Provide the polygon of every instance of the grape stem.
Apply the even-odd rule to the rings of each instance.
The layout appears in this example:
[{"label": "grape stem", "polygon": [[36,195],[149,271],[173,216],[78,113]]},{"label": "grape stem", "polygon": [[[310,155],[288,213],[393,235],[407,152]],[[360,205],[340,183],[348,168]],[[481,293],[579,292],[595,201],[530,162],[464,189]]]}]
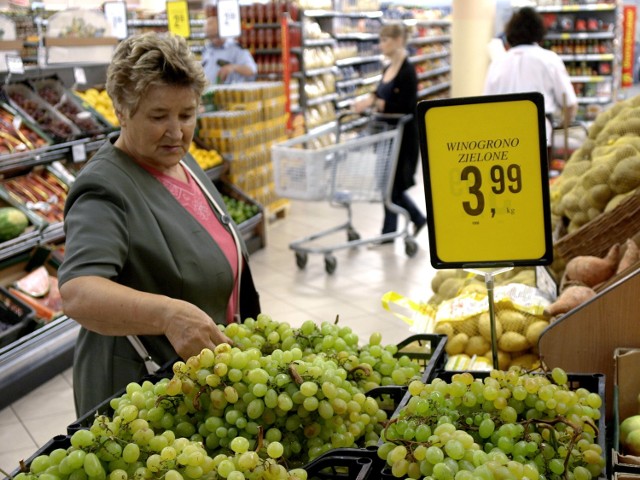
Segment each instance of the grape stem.
[{"label": "grape stem", "polygon": [[195,395],[193,399],[193,407],[198,411],[200,411],[201,407],[200,400],[200,396],[210,387],[206,386],[201,386],[197,393]]},{"label": "grape stem", "polygon": [[288,368],[289,372],[290,375],[298,386],[305,382],[304,381],[302,377],[297,371],[295,368],[295,364],[291,363]]},{"label": "grape stem", "polygon": [[[570,439],[567,449],[568,454],[566,456],[564,462],[564,473],[563,478],[568,479],[569,472],[568,467],[569,461],[571,457],[570,452],[572,452],[575,445],[584,432],[582,428],[570,421],[565,416],[559,416],[554,419],[548,420],[532,419],[526,423],[535,423],[538,427],[549,428],[553,431],[552,426],[558,423],[562,423],[573,429],[573,434]],[[596,425],[589,419],[585,419],[585,423],[588,423],[595,431],[596,435],[598,435],[599,431]],[[553,435],[550,438],[555,439]]]}]

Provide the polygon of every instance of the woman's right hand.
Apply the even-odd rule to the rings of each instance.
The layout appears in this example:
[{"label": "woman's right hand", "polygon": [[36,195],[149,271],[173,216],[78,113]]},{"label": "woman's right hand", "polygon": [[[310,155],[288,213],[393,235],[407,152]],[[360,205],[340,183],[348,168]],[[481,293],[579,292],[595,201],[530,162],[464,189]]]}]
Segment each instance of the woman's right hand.
[{"label": "woman's right hand", "polygon": [[180,357],[186,360],[191,356],[197,355],[205,348],[213,349],[216,345],[223,343],[234,344],[231,340],[222,332],[212,318],[195,305],[181,300],[171,299],[171,305],[166,312],[164,333]]}]

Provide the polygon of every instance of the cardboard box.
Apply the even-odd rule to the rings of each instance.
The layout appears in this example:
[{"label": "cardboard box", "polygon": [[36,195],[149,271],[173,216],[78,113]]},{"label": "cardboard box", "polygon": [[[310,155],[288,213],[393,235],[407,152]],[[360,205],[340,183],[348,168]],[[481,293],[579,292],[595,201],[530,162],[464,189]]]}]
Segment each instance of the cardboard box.
[{"label": "cardboard box", "polygon": [[628,473],[615,473],[613,479],[616,480],[640,480],[640,475]]},{"label": "cardboard box", "polygon": [[640,369],[640,349],[634,348],[619,348],[614,351],[614,366],[615,370],[614,385],[614,430],[612,450],[612,467],[615,472],[638,473],[636,478],[640,478],[640,457],[621,454],[619,440],[619,425],[625,418],[640,413],[640,403],[638,399],[640,392],[640,377],[638,373]]}]

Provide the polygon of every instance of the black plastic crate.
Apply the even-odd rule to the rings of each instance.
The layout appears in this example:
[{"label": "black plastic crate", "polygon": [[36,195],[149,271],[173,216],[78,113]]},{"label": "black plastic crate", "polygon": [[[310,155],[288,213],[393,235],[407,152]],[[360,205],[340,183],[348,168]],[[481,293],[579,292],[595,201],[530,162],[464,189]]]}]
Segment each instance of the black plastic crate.
[{"label": "black plastic crate", "polygon": [[34,321],[34,310],[23,302],[13,296],[4,288],[0,286],[0,348],[10,344],[22,336],[28,333],[34,329],[36,325]]},{"label": "black plastic crate", "polygon": [[406,386],[388,385],[390,386],[382,386],[376,387],[366,392],[366,396],[375,398],[378,402],[379,406],[382,410],[385,410],[389,419],[394,416],[399,406],[406,396],[408,392],[408,387]]},{"label": "black plastic crate", "polygon": [[364,449],[350,448],[339,448],[328,451],[316,458],[303,467],[307,472],[308,476],[308,480],[376,480],[380,478],[379,473],[382,467],[382,461],[377,455],[377,448],[368,448]]},{"label": "black plastic crate", "polygon": [[398,350],[395,356],[398,357],[405,355],[420,364],[422,373],[421,378],[425,382],[433,375],[433,371],[443,364],[443,359],[446,355],[445,347],[447,339],[447,335],[435,334],[428,334],[415,334],[408,337],[396,345]]},{"label": "black plastic crate", "polygon": [[33,460],[40,455],[47,455],[57,449],[61,448],[66,449],[71,446],[70,436],[66,435],[57,435],[51,439],[27,459],[20,459],[16,460],[17,464],[15,469],[11,472],[10,477],[5,478],[13,478],[21,472],[21,464],[28,469]]}]

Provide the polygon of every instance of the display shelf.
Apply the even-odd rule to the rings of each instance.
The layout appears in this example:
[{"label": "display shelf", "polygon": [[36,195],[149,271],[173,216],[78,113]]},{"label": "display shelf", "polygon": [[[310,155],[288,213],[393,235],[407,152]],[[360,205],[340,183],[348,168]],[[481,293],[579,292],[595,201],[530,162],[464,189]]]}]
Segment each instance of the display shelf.
[{"label": "display shelf", "polygon": [[541,13],[559,13],[582,12],[612,11],[616,9],[616,3],[596,3],[594,4],[586,4],[564,5],[542,5],[537,7],[537,10]]},{"label": "display shelf", "polygon": [[362,85],[368,85],[378,83],[382,78],[382,74],[379,74],[368,77],[362,78],[356,78],[341,80],[336,81],[336,87],[344,87]]},{"label": "display shelf", "polygon": [[560,54],[559,57],[565,62],[572,62],[591,61],[596,62],[601,61],[605,61],[607,62],[615,60],[615,55],[612,53],[607,53],[605,54]]},{"label": "display shelf", "polygon": [[[621,38],[621,0],[607,2],[587,2],[568,5],[539,5],[535,8],[543,17],[548,30],[543,43],[544,47],[557,53],[566,65],[580,105],[595,105],[590,108],[579,108],[577,120],[589,120],[595,117],[604,105],[615,101],[620,82]],[[606,84],[606,87],[594,87],[594,84]]]},{"label": "display shelf", "polygon": [[365,63],[377,62],[381,62],[384,56],[381,55],[371,55],[367,56],[357,56],[349,58],[342,59],[336,60],[336,64],[338,67],[342,67],[360,64]]},{"label": "display shelf", "polygon": [[65,370],[72,366],[73,352],[76,340],[80,327],[75,321],[65,316],[54,320],[44,328],[37,329],[0,350],[0,391],[4,392],[0,397],[0,409],[4,408]]},{"label": "display shelf", "polygon": [[441,75],[447,73],[451,72],[451,67],[449,66],[445,66],[443,67],[437,68],[435,69],[420,73],[417,76],[418,80],[421,80],[435,76]]},{"label": "display shelf", "polygon": [[429,53],[409,56],[409,61],[413,63],[419,63],[425,61],[438,59],[445,58],[449,57],[450,53],[448,50],[444,51]]},{"label": "display shelf", "polygon": [[582,40],[596,39],[599,40],[607,39],[612,40],[616,38],[616,34],[613,32],[563,32],[561,33],[548,33],[545,37],[545,39],[550,40],[569,40],[573,39]]},{"label": "display shelf", "polygon": [[354,32],[350,33],[335,33],[335,40],[346,40],[373,41],[377,41],[380,36],[376,33],[367,33]]},{"label": "display shelf", "polygon": [[410,39],[408,42],[408,45],[423,45],[433,43],[442,43],[451,41],[451,35],[437,35],[435,36],[415,37]]},{"label": "display shelf", "polygon": [[450,88],[450,82],[445,82],[440,84],[439,84],[422,89],[418,91],[418,98],[423,97],[437,93]]},{"label": "display shelf", "polygon": [[538,345],[539,353],[548,368],[560,367],[569,372],[603,373],[607,379],[605,400],[607,421],[613,419],[613,386],[614,370],[613,354],[615,349],[621,347],[629,347],[640,348],[640,330],[629,326],[637,324],[638,298],[637,292],[640,288],[640,269],[636,269],[618,281],[600,291],[591,299],[560,317],[542,332]]}]

